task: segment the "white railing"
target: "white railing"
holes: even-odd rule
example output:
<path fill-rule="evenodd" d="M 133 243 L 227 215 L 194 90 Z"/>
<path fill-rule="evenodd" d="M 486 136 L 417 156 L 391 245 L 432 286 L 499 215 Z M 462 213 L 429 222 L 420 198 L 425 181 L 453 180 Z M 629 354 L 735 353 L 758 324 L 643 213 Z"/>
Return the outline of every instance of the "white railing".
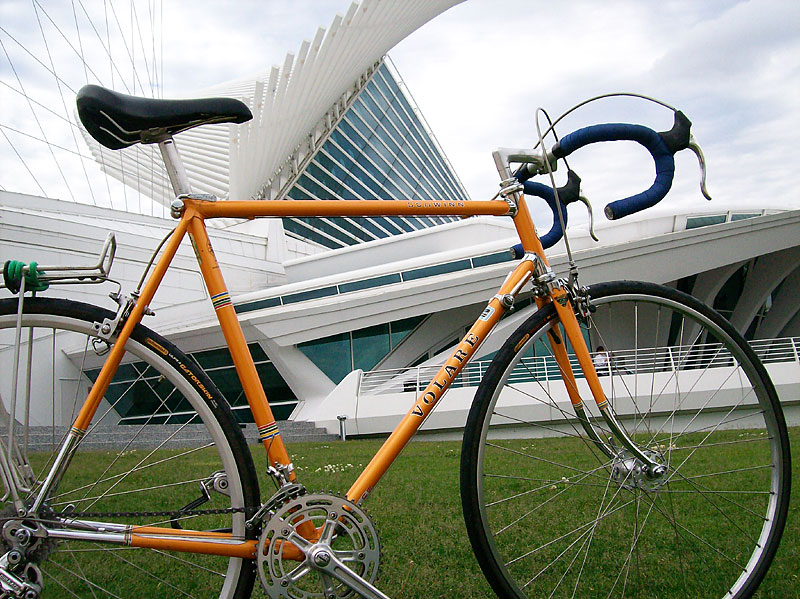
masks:
<path fill-rule="evenodd" d="M 609 364 L 598 372 L 602 376 L 644 374 L 677 370 L 694 370 L 729 366 L 733 365 L 733 357 L 718 343 L 698 344 L 691 345 L 651 348 L 643 348 L 614 351 L 610 356 Z M 378 395 L 422 390 L 440 369 L 441 365 L 433 365 L 395 369 L 377 370 L 364 373 L 358 395 Z M 552 355 L 524 357 L 508 378 L 509 383 L 560 380 L 561 376 L 558 365 Z M 755 340 L 750 343 L 761 361 L 765 364 L 788 362 L 800 363 L 800 337 Z M 452 387 L 476 387 L 489 368 L 490 360 L 469 363 L 453 383 Z M 576 357 L 570 354 L 570 362 L 574 371 L 581 376 Z"/>

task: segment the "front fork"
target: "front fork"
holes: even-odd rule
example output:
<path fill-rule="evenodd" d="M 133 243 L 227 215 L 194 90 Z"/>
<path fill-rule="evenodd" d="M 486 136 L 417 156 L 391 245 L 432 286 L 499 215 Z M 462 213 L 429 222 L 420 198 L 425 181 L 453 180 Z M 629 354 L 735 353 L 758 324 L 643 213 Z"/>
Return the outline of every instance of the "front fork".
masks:
<path fill-rule="evenodd" d="M 503 195 L 513 208 L 514 224 L 525 251 L 523 261 L 528 260 L 533 263 L 533 284 L 537 305 L 540 309 L 552 302 L 566 336 L 569 340 L 594 400 L 610 432 L 616 437 L 620 444 L 642 463 L 642 470 L 649 478 L 662 477 L 666 468 L 654 460 L 637 446 L 620 424 L 603 390 L 581 330 L 569 291 L 569 284 L 561 283 L 547 262 L 542 245 L 536 233 L 534 224 L 520 188 L 512 178 L 510 171 L 498 162 L 500 175 L 505 177 Z M 550 343 L 575 413 L 588 437 L 610 458 L 615 458 L 619 453 L 602 440 L 592 425 L 580 394 L 565 346 L 555 326 L 548 335 Z M 588 301 L 579 297 L 580 291 L 574 294 L 576 301 Z M 587 312 L 589 305 L 583 305 Z"/>
<path fill-rule="evenodd" d="M 567 283 L 549 284 L 548 295 L 553 303 L 564 332 L 569 340 L 596 404 L 609 431 L 626 450 L 642 463 L 642 470 L 649 479 L 661 478 L 667 472 L 664 465 L 652 459 L 651 455 L 645 452 L 633 441 L 619 422 L 608 399 L 606 398 L 577 319 L 573 302 L 584 302 L 588 317 L 591 308 L 588 297 L 578 297 L 586 290 L 578 290 L 570 295 L 567 290 Z M 604 454 L 613 459 L 618 457 L 619 451 L 604 441 L 597 432 L 592 424 L 580 394 L 564 343 L 557 328 L 553 327 L 548 333 L 548 338 L 577 418 L 589 438 Z M 534 279 L 534 285 L 550 280 L 553 272 L 547 266 L 545 272 Z M 548 300 L 537 297 L 537 303 L 541 308 Z M 536 269 L 541 272 L 541 266 Z"/>

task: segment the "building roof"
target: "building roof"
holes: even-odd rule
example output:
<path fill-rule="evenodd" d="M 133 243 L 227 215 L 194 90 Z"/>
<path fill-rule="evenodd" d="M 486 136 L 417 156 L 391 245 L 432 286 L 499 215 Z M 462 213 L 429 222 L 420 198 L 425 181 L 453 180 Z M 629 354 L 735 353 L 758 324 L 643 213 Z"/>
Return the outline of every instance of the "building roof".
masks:
<path fill-rule="evenodd" d="M 222 95 L 240 98 L 250 106 L 254 119 L 243 126 L 212 125 L 183 132 L 177 139 L 190 181 L 197 190 L 223 197 L 263 197 L 266 186 L 282 173 L 284 177 L 291 176 L 298 150 L 312 137 L 319 135 L 360 90 L 388 50 L 425 23 L 462 0 L 408 0 L 388 2 L 377 0 L 364 0 L 352 3 L 344 15 L 337 15 L 328 29 L 320 27 L 312 41 L 304 40 L 297 52 L 289 52 L 281 65 L 255 76 L 223 84 L 192 94 L 200 96 Z M 138 145 L 116 152 L 107 150 L 83 134 L 94 156 L 105 172 L 168 206 L 173 194 L 156 147 Z"/>

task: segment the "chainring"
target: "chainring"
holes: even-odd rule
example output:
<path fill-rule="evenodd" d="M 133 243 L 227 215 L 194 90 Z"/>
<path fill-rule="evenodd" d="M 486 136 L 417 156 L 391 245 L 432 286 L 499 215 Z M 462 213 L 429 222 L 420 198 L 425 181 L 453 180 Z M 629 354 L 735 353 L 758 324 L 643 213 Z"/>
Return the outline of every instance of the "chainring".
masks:
<path fill-rule="evenodd" d="M 262 585 L 269 597 L 284 599 L 338 599 L 355 596 L 353 590 L 329 575 L 313 567 L 310 561 L 309 550 L 313 546 L 327 549 L 357 575 L 372 584 L 377 578 L 381 552 L 378 533 L 375 526 L 362 508 L 345 499 L 331 494 L 313 493 L 296 498 L 276 510 L 265 524 L 258 543 L 257 566 Z M 320 538 L 310 540 L 305 537 L 314 535 Z"/>

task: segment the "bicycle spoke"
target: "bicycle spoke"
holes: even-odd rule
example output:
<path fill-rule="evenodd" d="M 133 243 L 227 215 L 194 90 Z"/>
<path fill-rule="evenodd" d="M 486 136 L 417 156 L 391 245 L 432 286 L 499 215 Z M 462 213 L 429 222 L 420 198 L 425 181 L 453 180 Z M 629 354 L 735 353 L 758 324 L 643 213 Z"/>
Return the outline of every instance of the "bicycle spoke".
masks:
<path fill-rule="evenodd" d="M 465 434 L 463 462 L 480 484 L 463 502 L 472 544 L 484 547 L 484 561 L 499 567 L 483 569 L 499 596 L 610 599 L 644 599 L 658 595 L 718 599 L 729 588 L 731 596 L 742 599 L 749 580 L 761 576 L 758 565 L 768 557 L 762 540 L 770 529 L 779 526 L 774 515 L 785 465 L 775 459 L 785 438 L 779 435 L 775 414 L 777 400 L 768 381 L 760 379 L 746 348 L 731 331 L 677 292 L 648 284 L 622 282 L 596 286 L 589 291 L 595 306 L 584 333 L 588 346 L 601 345 L 610 352 L 610 373 L 599 369 L 600 382 L 621 426 L 637 448 L 666 471 L 652 477 L 639 457 L 610 436 L 607 427 L 595 426 L 601 441 L 591 440 L 570 408 L 568 389 L 535 376 L 541 365 L 530 361 L 531 352 L 552 362 L 548 332 L 558 326 L 551 310 L 527 321 L 496 355 L 489 381 L 479 387 L 470 422 L 480 421 Z M 707 577 L 726 585 L 721 593 L 715 585 L 702 583 Z M 785 514 L 786 497 L 779 497 Z M 584 396 L 588 386 L 579 379 Z M 468 497 L 479 502 L 476 510 Z"/>

